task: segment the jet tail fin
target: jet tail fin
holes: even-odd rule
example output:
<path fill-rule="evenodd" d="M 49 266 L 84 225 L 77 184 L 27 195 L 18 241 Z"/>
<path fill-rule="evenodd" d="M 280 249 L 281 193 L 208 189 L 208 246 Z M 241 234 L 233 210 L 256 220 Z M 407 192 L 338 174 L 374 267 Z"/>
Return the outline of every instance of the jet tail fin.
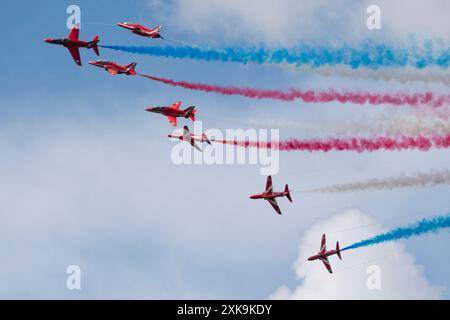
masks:
<path fill-rule="evenodd" d="M 339 242 L 337 242 L 336 244 L 336 248 L 337 256 L 340 257 L 338 258 L 342 260 L 341 253 L 339 245 Z"/>
<path fill-rule="evenodd" d="M 203 133 L 203 138 L 205 141 L 206 142 L 210 145 L 211 145 L 211 141 L 210 140 L 205 133 L 204 135 Z"/>
<path fill-rule="evenodd" d="M 195 106 L 191 106 L 185 110 L 185 118 L 189 118 L 193 121 L 195 121 L 195 114 L 197 110 L 196 110 Z"/>
<path fill-rule="evenodd" d="M 98 44 L 100 40 L 99 41 L 99 36 L 97 35 L 91 42 L 91 48 L 93 49 L 97 56 L 101 55 L 99 53 L 99 51 Z"/>
<path fill-rule="evenodd" d="M 128 71 L 131 73 L 129 74 L 135 75 L 136 75 L 136 73 L 135 68 L 137 64 L 138 63 L 134 62 L 126 66 Z"/>
<path fill-rule="evenodd" d="M 130 64 L 126 66 L 129 70 L 134 70 L 137 64 L 136 62 L 132 62 L 134 63 L 130 63 Z"/>
<path fill-rule="evenodd" d="M 284 191 L 286 192 L 286 196 L 290 202 L 294 202 L 293 201 L 291 197 L 289 188 L 287 184 L 286 183 L 285 189 Z"/>

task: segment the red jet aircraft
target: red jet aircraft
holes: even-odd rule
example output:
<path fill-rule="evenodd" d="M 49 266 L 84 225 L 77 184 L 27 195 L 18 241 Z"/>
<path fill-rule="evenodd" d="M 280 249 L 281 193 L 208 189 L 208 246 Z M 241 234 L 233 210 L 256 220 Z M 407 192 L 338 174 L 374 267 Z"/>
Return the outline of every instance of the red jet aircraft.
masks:
<path fill-rule="evenodd" d="M 112 75 L 121 74 L 131 75 L 134 76 L 136 75 L 136 71 L 134 70 L 137 63 L 134 62 L 129 64 L 130 65 L 123 66 L 111 61 L 106 61 L 99 60 L 95 61 L 89 61 L 89 64 L 102 68 L 103 68 L 107 71 Z"/>
<path fill-rule="evenodd" d="M 320 250 L 317 255 L 312 256 L 308 258 L 308 261 L 320 260 L 322 261 L 329 272 L 329 273 L 333 273 L 332 270 L 331 266 L 327 257 L 336 254 L 342 261 L 341 252 L 341 251 L 339 247 L 339 242 L 336 243 L 336 249 L 334 250 L 326 251 L 326 237 L 323 233 Z"/>
<path fill-rule="evenodd" d="M 81 67 L 81 60 L 79 50 L 80 47 L 84 47 L 89 49 L 92 48 L 99 57 L 99 51 L 98 47 L 99 37 L 97 36 L 91 41 L 88 42 L 79 40 L 79 26 L 77 23 L 70 32 L 67 38 L 61 39 L 54 39 L 48 38 L 43 40 L 46 42 L 52 44 L 62 45 L 68 49 L 76 63 Z"/>
<path fill-rule="evenodd" d="M 143 110 L 154 113 L 159 113 L 165 115 L 173 126 L 177 126 L 177 118 L 180 117 L 189 118 L 193 121 L 195 121 L 195 114 L 197 110 L 196 110 L 195 106 L 191 106 L 188 108 L 184 110 L 180 110 L 181 102 L 178 101 L 171 105 L 172 106 L 164 107 L 159 106 L 153 107 L 148 107 Z"/>
<path fill-rule="evenodd" d="M 287 183 L 283 192 L 274 192 L 273 189 L 271 176 L 268 176 L 266 184 L 266 189 L 264 193 L 252 195 L 251 194 L 250 199 L 263 199 L 268 201 L 279 215 L 281 215 L 282 214 L 280 209 L 276 201 L 277 196 L 278 197 L 282 197 L 286 196 L 290 202 L 293 202 L 290 193 Z"/>
<path fill-rule="evenodd" d="M 169 134 L 168 137 L 171 138 L 178 139 L 182 141 L 185 141 L 189 143 L 196 149 L 202 152 L 202 151 L 194 141 L 205 142 L 211 145 L 211 142 L 205 133 L 198 135 L 192 134 L 189 130 L 187 126 L 184 126 L 183 131 L 183 133 L 179 133 Z"/>
<path fill-rule="evenodd" d="M 154 28 L 150 29 L 147 28 L 139 24 L 125 22 L 123 23 L 117 23 L 118 26 L 128 29 L 132 31 L 132 33 L 142 36 L 150 38 L 159 38 L 164 39 L 160 34 L 160 32 L 162 28 L 162 26 L 158 26 Z"/>

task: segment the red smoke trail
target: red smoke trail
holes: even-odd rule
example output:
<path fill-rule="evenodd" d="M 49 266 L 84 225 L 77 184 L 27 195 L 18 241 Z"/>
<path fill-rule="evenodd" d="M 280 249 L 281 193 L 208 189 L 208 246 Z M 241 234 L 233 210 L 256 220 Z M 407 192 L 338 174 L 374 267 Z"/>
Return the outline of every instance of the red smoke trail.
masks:
<path fill-rule="evenodd" d="M 372 105 L 389 104 L 398 106 L 403 105 L 415 106 L 422 105 L 429 105 L 435 107 L 440 107 L 444 105 L 450 104 L 450 95 L 437 95 L 430 92 L 409 94 L 401 92 L 395 93 L 386 93 L 382 94 L 365 92 L 339 92 L 334 90 L 320 91 L 309 90 L 305 91 L 295 89 L 291 89 L 287 91 L 273 90 L 264 90 L 249 88 L 243 88 L 231 86 L 227 87 L 198 83 L 192 83 L 184 81 L 178 81 L 141 74 L 140 75 L 149 79 L 173 86 L 185 88 L 185 89 L 219 93 L 225 95 L 239 95 L 252 98 L 261 99 L 271 98 L 286 101 L 292 101 L 299 99 L 307 103 L 327 103 L 331 102 L 352 103 L 362 105 L 367 103 Z"/>
<path fill-rule="evenodd" d="M 398 138 L 394 138 L 380 137 L 371 139 L 363 138 L 352 138 L 342 139 L 338 138 L 301 140 L 295 139 L 276 142 L 257 142 L 243 141 L 213 140 L 216 142 L 224 144 L 234 145 L 246 148 L 271 149 L 276 149 L 282 151 L 310 151 L 308 152 L 321 151 L 325 152 L 334 151 L 344 151 L 371 152 L 381 150 L 397 151 L 402 150 L 413 150 L 428 151 L 431 147 L 440 148 L 450 148 L 450 134 L 445 136 L 438 136 L 428 137 L 420 136 L 414 137 L 402 136 Z"/>

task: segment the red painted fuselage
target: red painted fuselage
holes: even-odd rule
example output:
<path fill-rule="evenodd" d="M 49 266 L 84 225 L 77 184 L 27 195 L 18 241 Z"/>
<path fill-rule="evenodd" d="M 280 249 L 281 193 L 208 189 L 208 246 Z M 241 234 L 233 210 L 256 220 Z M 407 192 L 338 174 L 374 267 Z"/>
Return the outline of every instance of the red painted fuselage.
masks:
<path fill-rule="evenodd" d="M 339 254 L 340 254 L 340 250 L 329 250 L 331 251 L 322 252 L 324 253 L 319 253 L 310 257 L 306 260 L 311 261 L 312 261 L 325 258 L 332 255 Z"/>
<path fill-rule="evenodd" d="M 89 61 L 89 65 L 90 64 L 97 67 L 103 68 L 107 71 L 112 75 L 120 74 L 124 74 L 133 76 L 136 75 L 136 71 L 134 69 L 136 65 L 136 63 L 134 62 L 128 65 L 124 66 L 111 61 L 106 61 L 98 60 L 96 61 Z"/>
<path fill-rule="evenodd" d="M 87 48 L 91 48 L 93 44 L 89 41 L 75 40 L 71 40 L 67 38 L 61 38 L 57 39 L 49 38 L 45 38 L 44 41 L 51 44 L 62 45 L 66 47 L 70 47 L 73 46 L 78 48 L 82 47 Z"/>
<path fill-rule="evenodd" d="M 253 199 L 268 199 L 273 198 L 284 197 L 288 195 L 290 193 L 288 192 L 272 192 L 270 193 L 261 193 L 252 195 L 248 198 Z"/>
<path fill-rule="evenodd" d="M 189 118 L 193 121 L 195 121 L 195 114 L 197 110 L 194 105 L 184 110 L 180 109 L 181 103 L 179 100 L 170 106 L 162 106 L 148 107 L 143 109 L 148 112 L 161 114 L 167 117 L 169 121 L 173 126 L 177 126 L 177 118 L 181 117 L 186 119 Z"/>
<path fill-rule="evenodd" d="M 162 114 L 169 117 L 184 117 L 188 118 L 185 115 L 185 110 L 175 109 L 167 107 L 148 107 L 143 109 L 148 112 L 149 112 Z"/>
<path fill-rule="evenodd" d="M 132 31 L 132 33 L 145 37 L 152 38 L 163 38 L 160 34 L 160 32 L 162 28 L 162 26 L 158 26 L 154 28 L 150 29 L 143 26 L 139 24 L 138 24 L 126 22 L 122 23 L 117 23 L 117 25 L 121 27 Z"/>

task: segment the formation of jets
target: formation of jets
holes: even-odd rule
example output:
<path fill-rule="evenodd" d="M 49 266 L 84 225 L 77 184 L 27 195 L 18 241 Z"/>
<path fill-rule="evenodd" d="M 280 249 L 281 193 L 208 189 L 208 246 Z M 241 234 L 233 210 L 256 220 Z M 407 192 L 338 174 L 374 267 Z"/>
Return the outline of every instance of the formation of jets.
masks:
<path fill-rule="evenodd" d="M 43 40 L 47 43 L 61 45 L 68 49 L 76 64 L 82 66 L 79 50 L 79 48 L 85 48 L 92 49 L 99 56 L 98 42 L 100 41 L 98 35 L 91 41 L 85 41 L 79 40 L 79 34 L 80 30 L 79 25 L 75 25 L 69 34 L 67 38 L 57 39 L 48 38 Z M 183 110 L 180 107 L 182 102 L 178 101 L 169 106 L 158 106 L 148 107 L 143 110 L 148 112 L 161 114 L 167 117 L 171 125 L 177 126 L 177 118 L 189 118 L 194 121 L 197 110 L 195 106 L 191 106 Z M 284 191 L 278 192 L 273 191 L 272 176 L 267 177 L 265 192 L 251 195 L 249 199 L 262 199 L 268 201 L 278 215 L 282 215 L 281 210 L 275 198 L 285 197 L 291 202 L 293 202 L 288 185 L 285 185 Z M 137 63 L 133 62 L 127 65 L 123 65 L 110 61 L 97 60 L 88 62 L 90 64 L 104 69 L 112 75 L 122 74 L 134 76 L 137 74 L 135 70 Z M 187 126 L 184 126 L 182 133 L 173 133 L 168 135 L 169 138 L 177 139 L 188 143 L 198 151 L 203 151 L 195 142 L 211 144 L 211 141 L 205 133 L 199 134 L 192 134 Z M 164 39 L 160 34 L 162 27 L 161 25 L 151 29 L 145 27 L 139 24 L 124 22 L 116 25 L 132 31 L 132 33 L 145 37 L 154 39 L 159 38 Z M 325 234 L 322 237 L 321 246 L 319 252 L 315 255 L 308 258 L 308 261 L 321 260 L 329 272 L 332 273 L 332 269 L 329 262 L 328 257 L 332 255 L 336 255 L 341 259 L 341 251 L 339 247 L 339 242 L 336 243 L 336 250 L 326 251 L 326 239 Z"/>
<path fill-rule="evenodd" d="M 67 38 L 62 38 L 58 39 L 48 38 L 44 39 L 44 41 L 50 44 L 62 45 L 68 49 L 74 60 L 76 64 L 80 66 L 82 65 L 79 50 L 79 48 L 84 48 L 93 49 L 95 53 L 99 56 L 99 48 L 98 50 L 99 37 L 97 36 L 91 41 L 85 41 L 79 40 L 80 25 L 76 24 L 72 29 L 69 34 Z M 151 38 L 159 38 L 164 39 L 161 35 L 162 26 L 158 26 L 154 28 L 149 29 L 139 24 L 125 22 L 123 23 L 118 23 L 117 25 L 124 28 L 131 30 L 135 34 L 146 37 Z M 97 64 L 94 64 L 90 62 L 92 65 L 101 66 Z M 123 66 L 116 65 L 116 67 L 121 67 Z"/>

